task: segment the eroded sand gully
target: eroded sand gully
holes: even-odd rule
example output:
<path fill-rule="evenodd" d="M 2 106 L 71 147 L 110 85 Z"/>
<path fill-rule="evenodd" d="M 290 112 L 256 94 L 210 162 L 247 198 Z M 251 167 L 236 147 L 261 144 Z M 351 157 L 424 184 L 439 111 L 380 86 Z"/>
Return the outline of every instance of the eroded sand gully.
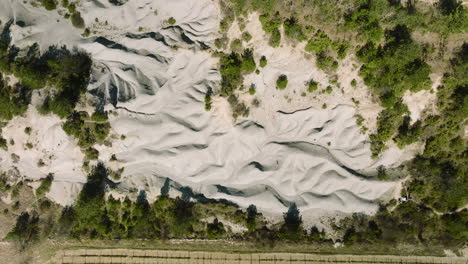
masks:
<path fill-rule="evenodd" d="M 369 125 L 380 109 L 366 97 L 367 91 L 360 80 L 358 89 L 350 90 L 348 83 L 358 74 L 350 56 L 338 70 L 339 80 L 344 86 L 329 95 L 318 94 L 316 98 L 299 96 L 304 82 L 312 77 L 326 85 L 329 77 L 315 68 L 314 60 L 304 58 L 302 43 L 295 48 L 287 43 L 277 50 L 268 47 L 255 14 L 250 17 L 247 28 L 255 35 L 250 45 L 255 49 L 256 61 L 262 54 L 270 57 L 268 66 L 258 75 L 246 75 L 246 84 L 256 81 L 261 104 L 258 109 L 251 108 L 251 115 L 233 122 L 224 98 L 216 98 L 213 111 L 204 111 L 204 98 L 208 89 L 218 90 L 220 78 L 216 59 L 203 47 L 210 46 L 217 36 L 220 14 L 216 2 L 207 0 L 193 2 L 188 0 L 166 1 L 137 0 L 121 6 L 113 6 L 107 1 L 81 1 L 82 16 L 95 34 L 85 38 L 56 12 L 49 12 L 18 1 L 1 1 L 0 6 L 0 20 L 22 19 L 27 27 L 12 26 L 12 36 L 14 44 L 22 48 L 37 41 L 43 50 L 53 44 L 75 46 L 90 53 L 94 62 L 88 97 L 113 113 L 110 117 L 114 139 L 111 146 L 99 145 L 100 159 L 113 169 L 125 168 L 121 180 L 112 194 L 122 197 L 132 189 L 146 190 L 149 200 L 155 199 L 166 177 L 172 181 L 172 194 L 177 196 L 179 186 L 187 186 L 209 198 L 224 198 L 235 202 L 244 207 L 254 203 L 261 212 L 279 215 L 292 203 L 296 203 L 304 214 L 315 210 L 370 213 L 376 210 L 379 197 L 392 197 L 397 182 L 381 182 L 370 179 L 379 165 L 390 167 L 399 165 L 406 152 L 393 147 L 387 150 L 379 160 L 371 160 L 367 135 L 361 133 L 355 119 L 357 114 L 363 114 Z M 71 204 L 87 178 L 80 168 L 83 159 L 75 140 L 60 132 L 60 121 L 51 116 L 40 117 L 32 106 L 25 116 L 15 118 L 3 130 L 3 135 L 16 141 L 30 140 L 35 147 L 26 150 L 20 145 L 7 151 L 0 150 L 1 170 L 8 171 L 14 167 L 18 174 L 37 179 L 44 177 L 49 173 L 55 173 L 55 179 L 48 197 L 61 204 Z M 290 87 L 284 91 L 275 90 L 274 83 L 279 72 L 287 72 L 290 76 Z M 26 140 L 18 131 L 31 124 L 35 132 Z M 40 169 L 34 169 L 39 159 L 48 159 L 48 165 Z M 359 98 L 362 102 L 360 109 L 352 105 L 351 98 Z M 177 22 L 175 26 L 168 25 L 166 20 L 173 16 Z M 11 159 L 13 152 L 21 157 L 16 162 Z M 55 43 L 51 43 L 51 34 L 58 33 Z M 67 155 L 47 155 L 67 150 Z M 252 100 L 244 93 L 240 99 L 247 101 Z M 108 161 L 113 154 L 118 162 Z M 321 109 L 325 101 L 329 108 Z M 51 27 L 51 20 L 58 21 Z M 300 69 L 292 65 L 304 65 Z"/>

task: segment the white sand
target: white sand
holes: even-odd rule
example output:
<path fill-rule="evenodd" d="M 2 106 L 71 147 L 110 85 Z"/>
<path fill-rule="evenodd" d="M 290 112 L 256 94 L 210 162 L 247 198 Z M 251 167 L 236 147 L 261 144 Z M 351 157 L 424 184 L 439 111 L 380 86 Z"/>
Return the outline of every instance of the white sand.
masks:
<path fill-rule="evenodd" d="M 321 90 L 329 84 L 329 76 L 316 68 L 313 58 L 306 58 L 302 43 L 295 48 L 283 40 L 282 47 L 274 49 L 268 46 L 256 15 L 250 16 L 246 27 L 254 37 L 250 45 L 254 47 L 257 60 L 262 55 L 268 56 L 268 64 L 259 75 L 251 74 L 245 78 L 245 84 L 255 83 L 261 105 L 258 109 L 251 108 L 251 116 L 233 121 L 225 98 L 214 97 L 212 112 L 204 111 L 204 98 L 208 89 L 218 90 L 220 77 L 217 69 L 217 60 L 200 48 L 210 44 L 216 38 L 220 15 L 216 2 L 211 0 L 195 1 L 184 0 L 172 1 L 135 0 L 121 6 L 114 6 L 105 0 L 82 1 L 79 8 L 88 26 L 100 36 L 92 35 L 85 39 L 54 11 L 50 12 L 16 1 L 1 1 L 0 6 L 0 17 L 4 22 L 6 17 L 32 17 L 26 28 L 13 27 L 14 43 L 22 47 L 38 40 L 43 49 L 53 43 L 74 44 L 90 53 L 94 62 L 92 78 L 88 91 L 109 110 L 113 110 L 117 115 L 109 115 L 114 135 L 126 135 L 126 140 L 114 139 L 111 147 L 95 146 L 100 152 L 100 159 L 113 169 L 124 167 L 121 183 L 112 193 L 123 196 L 133 189 L 147 190 L 150 201 L 158 194 L 166 178 L 172 179 L 174 187 L 187 186 L 209 198 L 224 198 L 235 202 L 244 207 L 255 203 L 260 211 L 279 216 L 294 201 L 305 215 L 338 211 L 347 213 L 358 212 L 372 213 L 376 210 L 378 199 L 392 196 L 397 183 L 375 181 L 364 175 L 374 174 L 377 165 L 396 166 L 412 154 L 393 147 L 383 154 L 381 159 L 375 161 L 370 158 L 368 138 L 356 124 L 355 115 L 362 114 L 371 130 L 375 127 L 375 117 L 381 108 L 370 100 L 369 92 L 357 75 L 354 58 L 350 55 L 337 70 L 342 89 L 334 88 L 333 94 L 321 94 L 317 91 L 304 97 L 299 94 L 306 90 L 304 82 L 312 78 L 320 83 Z M 69 204 L 79 191 L 79 186 L 86 180 L 81 167 L 83 157 L 73 139 L 67 137 L 61 129 L 59 119 L 53 116 L 41 117 L 31 108 L 25 117 L 19 117 L 9 123 L 3 133 L 5 138 L 14 138 L 17 143 L 8 153 L 1 151 L 1 167 L 4 171 L 16 166 L 25 177 L 39 179 L 51 171 L 57 176 L 48 197 L 63 204 Z M 283 73 L 289 77 L 288 88 L 282 92 L 275 89 L 276 78 Z M 19 164 L 13 164 L 9 157 L 13 151 L 21 156 Z M 23 131 L 26 125 L 33 127 L 33 134 L 27 139 Z M 176 19 L 176 27 L 169 27 L 165 20 L 172 16 Z M 26 140 L 31 140 L 35 147 L 30 150 L 23 149 Z M 36 165 L 39 158 L 45 159 L 47 166 L 40 168 Z M 241 99 L 249 103 L 253 97 L 243 92 Z M 349 84 L 354 77 L 358 82 L 358 88 L 352 88 Z M 362 102 L 358 108 L 353 105 L 351 97 Z M 112 154 L 116 155 L 118 162 L 108 162 Z M 328 109 L 320 109 L 325 102 Z"/>

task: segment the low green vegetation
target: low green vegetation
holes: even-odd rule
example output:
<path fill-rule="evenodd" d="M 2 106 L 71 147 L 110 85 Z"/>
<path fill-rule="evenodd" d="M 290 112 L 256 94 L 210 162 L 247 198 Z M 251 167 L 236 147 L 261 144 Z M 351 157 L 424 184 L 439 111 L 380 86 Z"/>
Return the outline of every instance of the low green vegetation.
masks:
<path fill-rule="evenodd" d="M 381 103 L 385 108 L 379 115 L 377 125 L 377 134 L 371 134 L 372 152 L 375 157 L 384 149 L 386 141 L 392 137 L 403 123 L 403 114 L 408 112 L 406 106 L 401 102 L 401 98 L 406 91 L 416 92 L 431 87 L 431 81 L 429 77 L 431 70 L 430 66 L 425 62 L 423 57 L 424 51 L 420 45 L 412 40 L 409 30 L 406 26 L 399 25 L 385 33 L 385 44 L 376 47 L 373 43 L 369 42 L 357 51 L 358 58 L 365 64 L 360 68 L 360 73 L 366 85 L 370 86 L 376 96 L 380 99 Z"/>
<path fill-rule="evenodd" d="M 53 10 L 57 8 L 57 4 L 56 0 L 39 0 L 42 5 L 43 5 L 45 9 L 51 11 L 49 10 Z"/>
<path fill-rule="evenodd" d="M 242 34 L 242 38 L 245 42 L 249 42 L 252 38 L 251 34 L 248 32 L 243 32 Z"/>
<path fill-rule="evenodd" d="M 34 89 L 42 89 L 47 85 L 55 87 L 56 91 L 45 100 L 43 105 L 39 109 L 41 113 L 45 113 L 52 112 L 62 118 L 71 114 L 81 95 L 85 90 L 89 78 L 91 66 L 91 60 L 88 54 L 76 51 L 70 51 L 65 47 L 60 48 L 52 46 L 44 53 L 40 54 L 38 45 L 34 44 L 27 49 L 28 56 L 22 57 L 18 55 L 18 50 L 14 47 L 9 47 L 9 43 L 0 40 L 0 71 L 6 73 L 15 75 L 21 82 L 13 87 L 6 86 L 4 81 L 1 82 L 0 100 L 5 108 L 0 107 L 0 113 L 1 117 L 8 120 L 16 115 L 24 113 L 30 101 L 31 91 Z"/>
<path fill-rule="evenodd" d="M 282 20 L 278 12 L 272 15 L 266 14 L 262 14 L 260 17 L 260 21 L 262 25 L 264 31 L 268 34 L 270 38 L 269 41 L 269 45 L 273 47 L 278 47 L 281 41 L 281 34 L 279 30 L 280 25 L 282 24 Z"/>
<path fill-rule="evenodd" d="M 260 59 L 259 63 L 260 67 L 264 68 L 267 64 L 267 60 L 265 56 L 262 56 Z"/>
<path fill-rule="evenodd" d="M 168 22 L 170 25 L 174 25 L 176 23 L 176 19 L 174 17 L 170 17 L 168 20 Z"/>
<path fill-rule="evenodd" d="M 283 21 L 283 26 L 285 34 L 288 38 L 295 39 L 299 41 L 305 41 L 306 37 L 303 32 L 302 27 L 298 22 L 296 18 L 295 17 L 291 17 Z"/>
<path fill-rule="evenodd" d="M 75 12 L 73 12 L 70 17 L 71 22 L 74 27 L 82 29 L 85 28 L 85 24 L 84 20 L 81 16 L 81 13 L 77 11 Z M 70 10 L 70 7 L 69 8 Z"/>
<path fill-rule="evenodd" d="M 413 180 L 409 182 L 408 191 L 415 200 L 443 212 L 452 212 L 458 208 L 463 207 L 468 201 L 468 187 L 467 183 L 468 167 L 466 160 L 467 143 L 465 134 L 468 112 L 468 78 L 466 72 L 468 72 L 468 44 L 464 43 L 450 61 L 450 66 L 443 79 L 442 84 L 438 89 L 437 97 L 438 115 L 427 116 L 421 123 L 416 123 L 410 126 L 404 124 L 399 128 L 405 132 L 395 138 L 397 143 L 404 144 L 418 140 L 423 141 L 425 145 L 422 155 L 417 156 L 411 165 Z"/>
<path fill-rule="evenodd" d="M 307 87 L 307 91 L 310 93 L 311 93 L 317 90 L 318 88 L 319 83 L 313 80 L 310 80 L 310 81 L 306 83 Z"/>
<path fill-rule="evenodd" d="M 38 225 L 39 221 L 39 217 L 38 217 L 36 212 L 29 213 L 27 212 L 22 212 L 20 216 L 17 219 L 15 226 L 12 231 L 8 233 L 5 239 L 7 240 L 14 241 L 18 242 L 20 249 L 23 249 L 39 239 L 39 233 L 40 231 Z"/>
<path fill-rule="evenodd" d="M 96 143 L 104 143 L 104 141 L 107 137 L 109 133 L 110 129 L 110 125 L 108 121 L 105 113 L 94 113 L 90 118 L 87 112 L 83 111 L 77 112 L 76 111 L 69 115 L 66 120 L 62 126 L 63 129 L 68 135 L 73 136 L 78 139 L 78 144 L 82 149 L 86 149 L 87 156 L 92 157 L 96 157 L 93 154 L 97 151 L 90 148 Z"/>
<path fill-rule="evenodd" d="M 309 52 L 314 52 L 318 54 L 324 53 L 327 49 L 327 48 L 331 46 L 333 42 L 332 41 L 324 31 L 318 30 L 314 35 L 307 43 L 305 47 L 305 50 Z"/>
<path fill-rule="evenodd" d="M 23 114 L 26 111 L 31 99 L 31 89 L 28 89 L 26 86 L 19 83 L 12 86 L 8 85 L 8 81 L 4 79 L 3 73 L 0 73 L 0 119 L 7 120 L 11 120 L 15 116 Z"/>
<path fill-rule="evenodd" d="M 276 89 L 278 89 L 282 90 L 286 88 L 288 83 L 288 79 L 286 75 L 282 74 L 278 77 L 278 78 L 276 82 Z"/>
<path fill-rule="evenodd" d="M 40 197 L 49 192 L 53 179 L 54 179 L 53 174 L 48 174 L 45 178 L 41 179 L 41 183 L 39 187 L 36 190 L 36 196 Z"/>

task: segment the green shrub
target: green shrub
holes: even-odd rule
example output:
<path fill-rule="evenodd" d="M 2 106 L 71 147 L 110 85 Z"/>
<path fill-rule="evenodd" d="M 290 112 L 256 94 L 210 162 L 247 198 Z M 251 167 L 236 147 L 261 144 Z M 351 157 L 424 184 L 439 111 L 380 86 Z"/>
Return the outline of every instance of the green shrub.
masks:
<path fill-rule="evenodd" d="M 245 42 L 249 42 L 252 38 L 251 34 L 248 32 L 243 32 L 242 34 L 242 38 Z"/>
<path fill-rule="evenodd" d="M 231 42 L 231 46 L 230 46 L 232 51 L 237 52 L 241 50 L 242 48 L 242 41 L 239 39 L 235 39 Z"/>
<path fill-rule="evenodd" d="M 27 212 L 22 212 L 17 218 L 15 226 L 11 232 L 6 235 L 6 240 L 15 241 L 19 243 L 20 249 L 24 249 L 32 243 L 39 239 L 39 218 L 35 212 L 32 212 L 31 215 Z"/>
<path fill-rule="evenodd" d="M 269 45 L 272 47 L 278 47 L 280 45 L 281 39 L 281 34 L 279 30 L 280 29 L 274 29 L 271 34 L 271 36 L 269 40 Z"/>
<path fill-rule="evenodd" d="M 285 35 L 290 38 L 295 39 L 299 41 L 303 41 L 307 39 L 302 31 L 302 27 L 298 23 L 297 19 L 294 17 L 289 17 L 291 18 L 286 19 L 283 24 Z"/>
<path fill-rule="evenodd" d="M 284 222 L 279 231 L 278 230 L 278 235 L 280 239 L 293 241 L 297 241 L 301 240 L 303 235 L 302 218 L 298 209 L 295 203 L 293 203 L 283 217 L 284 218 Z"/>
<path fill-rule="evenodd" d="M 331 39 L 328 37 L 326 33 L 320 30 L 318 30 L 314 35 L 307 43 L 305 47 L 305 50 L 309 52 L 315 52 L 316 54 L 320 54 L 326 51 L 327 49 L 332 43 Z"/>
<path fill-rule="evenodd" d="M 99 157 L 99 151 L 94 148 L 90 147 L 85 150 L 85 158 L 88 160 L 97 160 Z"/>
<path fill-rule="evenodd" d="M 311 93 L 317 90 L 318 88 L 318 82 L 314 81 L 315 80 L 310 80 L 310 81 L 306 83 L 307 87 L 307 91 L 310 93 Z"/>
<path fill-rule="evenodd" d="M 333 58 L 325 54 L 325 52 L 324 52 L 317 54 L 316 63 L 318 68 L 325 71 L 328 70 L 332 69 L 335 61 L 334 62 Z"/>
<path fill-rule="evenodd" d="M 40 197 L 44 195 L 45 193 L 49 192 L 51 184 L 52 184 L 53 180 L 54 179 L 53 174 L 49 173 L 46 177 L 41 180 L 41 184 L 40 185 L 36 190 L 36 196 Z"/>
<path fill-rule="evenodd" d="M 242 66 L 242 59 L 239 54 L 235 53 L 228 54 L 230 55 L 225 54 L 221 57 L 220 62 L 220 71 L 222 80 L 221 81 L 221 95 L 227 97 L 231 95 L 233 91 L 239 87 L 242 83 L 243 79 L 241 72 Z"/>
<path fill-rule="evenodd" d="M 408 90 L 415 92 L 431 87 L 431 81 L 429 77 L 431 70 L 430 66 L 423 60 L 423 51 L 419 44 L 412 40 L 409 30 L 406 26 L 399 25 L 394 28 L 386 32 L 386 41 L 384 45 L 380 47 L 375 47 L 373 43 L 368 43 L 358 50 L 357 55 L 360 60 L 365 63 L 360 70 L 360 74 L 363 78 L 366 85 L 370 86 L 375 94 L 379 97 L 383 106 L 387 108 L 391 107 L 396 104 L 400 97 Z"/>
<path fill-rule="evenodd" d="M 276 88 L 282 90 L 286 88 L 288 83 L 288 79 L 286 75 L 282 74 L 278 77 L 278 78 L 276 82 Z"/>
<path fill-rule="evenodd" d="M 0 72 L 0 119 L 7 120 L 11 120 L 15 116 L 25 113 L 30 102 L 31 98 L 32 91 L 27 87 L 21 84 L 17 84 L 12 87 L 7 85 L 7 83 L 3 80 L 3 76 Z"/>
<path fill-rule="evenodd" d="M 222 222 L 219 222 L 217 218 L 215 218 L 213 222 L 214 223 L 208 223 L 207 226 L 207 235 L 209 239 L 218 239 L 222 237 L 226 232 L 224 228 L 224 226 Z"/>
<path fill-rule="evenodd" d="M 57 5 L 57 4 L 56 0 L 39 0 L 43 6 L 44 6 L 46 10 L 52 10 L 56 9 Z"/>
<path fill-rule="evenodd" d="M 242 62 L 241 67 L 242 71 L 246 73 L 250 73 L 254 71 L 256 68 L 256 64 L 254 58 L 252 49 L 245 49 L 242 55 Z"/>
<path fill-rule="evenodd" d="M 261 66 L 259 67 L 263 67 L 262 68 L 266 66 L 267 64 L 267 60 L 265 56 L 262 56 L 260 59 L 259 65 Z"/>
<path fill-rule="evenodd" d="M 256 93 L 256 89 L 254 84 L 252 84 L 249 89 L 249 93 L 250 95 L 254 95 Z"/>
<path fill-rule="evenodd" d="M 329 85 L 329 87 L 328 85 L 324 91 L 325 92 L 328 94 L 331 94 L 333 90 L 332 86 Z"/>
<path fill-rule="evenodd" d="M 356 87 L 357 85 L 357 81 L 354 79 L 353 79 L 350 84 L 351 84 L 352 87 Z"/>
<path fill-rule="evenodd" d="M 76 11 L 76 4 L 73 2 L 69 4 L 67 8 L 69 12 L 69 13 L 73 15 Z"/>
<path fill-rule="evenodd" d="M 170 17 L 168 20 L 168 22 L 170 25 L 174 25 L 176 23 L 176 19 L 174 17 Z"/>
<path fill-rule="evenodd" d="M 332 43 L 332 48 L 336 51 L 338 55 L 338 59 L 343 59 L 345 58 L 348 51 L 350 47 L 350 46 L 349 42 L 342 40 L 344 41 L 337 41 Z"/>
<path fill-rule="evenodd" d="M 80 12 L 73 12 L 71 16 L 71 20 L 72 24 L 74 27 L 82 29 L 85 28 L 85 23 L 82 17 L 81 16 Z M 71 4 L 69 7 L 70 8 Z"/>

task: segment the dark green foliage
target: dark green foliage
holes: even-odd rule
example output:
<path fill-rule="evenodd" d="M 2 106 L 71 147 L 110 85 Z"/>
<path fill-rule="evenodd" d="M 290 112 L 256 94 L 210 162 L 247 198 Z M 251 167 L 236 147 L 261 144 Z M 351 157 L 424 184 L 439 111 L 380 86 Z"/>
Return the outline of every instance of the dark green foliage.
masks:
<path fill-rule="evenodd" d="M 83 111 L 77 112 L 76 111 L 67 117 L 67 121 L 63 123 L 62 128 L 68 135 L 73 136 L 78 139 L 78 145 L 83 148 L 88 148 L 98 142 L 103 142 L 107 137 L 110 131 L 110 125 L 107 119 L 107 113 L 95 112 L 90 119 L 88 113 Z M 88 157 L 96 157 L 96 151 L 87 149 L 87 154 L 93 154 Z"/>
<path fill-rule="evenodd" d="M 231 42 L 231 46 L 230 46 L 232 51 L 237 53 L 241 51 L 242 49 L 242 41 L 239 39 L 235 39 Z"/>
<path fill-rule="evenodd" d="M 15 116 L 23 114 L 27 109 L 28 104 L 30 103 L 31 97 L 31 90 L 25 86 L 21 84 L 17 84 L 13 87 L 8 85 L 2 74 L 0 72 L 0 119 L 11 120 Z"/>
<path fill-rule="evenodd" d="M 57 5 L 57 4 L 56 0 L 39 0 L 46 10 L 52 10 L 56 9 Z"/>
<path fill-rule="evenodd" d="M 241 116 L 243 117 L 247 117 L 249 114 L 249 109 L 243 102 L 239 101 L 238 97 L 232 94 L 228 97 L 228 101 L 230 105 L 233 112 L 233 118 L 236 119 Z"/>
<path fill-rule="evenodd" d="M 92 172 L 88 177 L 87 183 L 83 187 L 73 208 L 73 220 L 72 235 L 78 237 L 85 235 L 87 236 L 94 237 L 98 236 L 101 237 L 105 236 L 109 230 L 108 222 L 109 220 L 105 208 L 105 203 L 104 190 L 106 183 L 108 172 L 103 164 L 99 163 L 96 167 L 93 168 Z"/>
<path fill-rule="evenodd" d="M 222 79 L 221 82 L 221 95 L 225 96 L 229 96 L 236 89 L 242 84 L 243 78 L 241 74 L 242 66 L 242 59 L 240 55 L 236 53 L 230 53 L 232 54 L 222 56 L 220 60 L 220 71 Z"/>
<path fill-rule="evenodd" d="M 247 217 L 246 221 L 247 229 L 250 231 L 248 232 L 252 232 L 256 230 L 256 224 L 257 210 L 255 205 L 251 204 L 247 209 Z"/>
<path fill-rule="evenodd" d="M 99 151 L 94 148 L 90 147 L 86 149 L 84 153 L 85 153 L 85 158 L 88 160 L 97 160 L 99 156 Z"/>
<path fill-rule="evenodd" d="M 398 101 L 393 107 L 384 109 L 379 115 L 377 119 L 377 132 L 370 135 L 371 143 L 371 151 L 373 156 L 376 157 L 382 152 L 385 146 L 385 142 L 389 140 L 396 133 L 398 129 L 402 124 L 404 119 L 403 115 L 409 112 L 407 106 L 400 101 Z"/>
<path fill-rule="evenodd" d="M 47 178 L 42 179 L 41 182 L 40 186 L 36 189 L 36 196 L 40 197 L 42 196 L 50 190 L 50 187 L 54 178 L 53 176 L 54 175 L 50 173 L 45 177 Z"/>
<path fill-rule="evenodd" d="M 305 50 L 309 52 L 314 52 L 318 54 L 325 52 L 329 46 L 331 46 L 332 42 L 325 32 L 318 30 L 310 40 L 308 41 L 306 47 L 305 45 Z"/>
<path fill-rule="evenodd" d="M 376 156 L 383 150 L 386 141 L 391 138 L 398 128 L 402 124 L 403 118 L 401 115 L 408 111 L 403 107 L 400 99 L 407 90 L 415 92 L 430 88 L 431 82 L 429 75 L 431 71 L 430 67 L 423 59 L 423 49 L 415 42 L 411 38 L 409 30 L 406 26 L 398 25 L 394 29 L 386 31 L 386 41 L 383 46 L 375 47 L 373 43 L 368 43 L 357 51 L 357 56 L 365 64 L 361 67 L 360 74 L 363 78 L 365 83 L 372 88 L 374 92 L 380 99 L 382 105 L 386 108 L 379 116 L 377 134 L 371 135 L 372 146 L 371 147 L 373 155 Z M 419 132 L 414 130 L 414 138 Z M 400 138 L 403 141 L 408 139 Z"/>
<path fill-rule="evenodd" d="M 242 55 L 242 68 L 241 66 L 242 71 L 246 73 L 250 73 L 254 71 L 256 68 L 256 64 L 253 55 L 253 50 L 251 49 L 246 49 Z"/>
<path fill-rule="evenodd" d="M 318 68 L 325 71 L 330 70 L 334 68 L 334 63 L 336 62 L 333 58 L 329 56 L 324 52 L 317 54 L 316 63 Z"/>
<path fill-rule="evenodd" d="M 315 242 L 324 242 L 326 239 L 326 235 L 324 230 L 322 229 L 320 232 L 316 226 L 312 226 L 308 235 L 308 240 Z"/>
<path fill-rule="evenodd" d="M 16 224 L 12 231 L 7 234 L 6 239 L 18 242 L 22 250 L 23 249 L 32 243 L 39 239 L 39 229 L 38 224 L 39 222 L 39 218 L 35 212 L 30 213 L 26 212 L 22 212 L 20 216 L 19 215 L 16 221 Z"/>
<path fill-rule="evenodd" d="M 70 14 L 74 14 L 76 11 L 76 4 L 73 2 L 69 4 L 67 8 Z"/>
<path fill-rule="evenodd" d="M 170 25 L 174 25 L 176 23 L 176 19 L 174 17 L 170 17 L 168 20 L 168 22 Z"/>
<path fill-rule="evenodd" d="M 414 179 L 409 185 L 409 191 L 415 200 L 425 203 L 440 211 L 446 212 L 454 210 L 463 206 L 468 202 L 468 186 L 467 181 L 468 165 L 466 161 L 467 143 L 464 138 L 466 122 L 466 117 L 468 113 L 468 78 L 466 72 L 468 72 L 468 44 L 464 43 L 451 61 L 450 67 L 438 89 L 438 101 L 439 115 L 427 117 L 424 121 L 424 130 L 423 137 L 426 141 L 423 154 L 415 159 L 411 165 Z"/>
<path fill-rule="evenodd" d="M 70 18 L 73 26 L 81 29 L 85 28 L 85 24 L 84 20 L 81 16 L 81 13 L 76 11 L 77 12 L 71 12 L 72 14 Z M 70 4 L 69 8 L 69 10 L 71 6 Z"/>
<path fill-rule="evenodd" d="M 288 83 L 288 79 L 286 75 L 282 74 L 278 77 L 278 78 L 276 82 L 276 88 L 282 90 L 286 88 Z"/>
<path fill-rule="evenodd" d="M 416 121 L 414 124 L 410 125 L 411 120 L 409 116 L 405 116 L 403 122 L 403 123 L 398 129 L 398 134 L 394 139 L 394 140 L 399 147 L 402 148 L 419 140 L 423 132 L 423 129 L 420 121 Z"/>
<path fill-rule="evenodd" d="M 406 26 L 398 25 L 393 29 L 386 32 L 386 42 L 384 46 L 375 47 L 372 43 L 368 43 L 360 49 L 357 53 L 358 58 L 365 63 L 360 70 L 360 74 L 363 78 L 365 83 L 372 88 L 379 97 L 384 107 L 392 107 L 404 93 L 408 90 L 415 92 L 425 89 L 430 88 L 431 82 L 429 76 L 431 69 L 429 65 L 424 61 L 423 54 L 423 49 L 415 42 L 411 38 L 409 30 Z"/>
<path fill-rule="evenodd" d="M 214 223 L 208 223 L 207 226 L 207 234 L 208 238 L 213 239 L 218 239 L 222 237 L 226 232 L 224 228 L 224 226 L 222 222 L 219 222 L 217 218 L 215 218 L 213 222 Z"/>
<path fill-rule="evenodd" d="M 251 34 L 248 32 L 243 32 L 242 34 L 242 38 L 244 41 L 249 42 L 252 38 Z"/>
<path fill-rule="evenodd" d="M 339 59 L 343 59 L 345 58 L 350 47 L 350 46 L 349 42 L 342 40 L 344 41 L 337 41 L 332 43 L 332 48 L 337 52 L 338 58 Z"/>
<path fill-rule="evenodd" d="M 290 38 L 295 39 L 299 41 L 303 41 L 307 39 L 302 30 L 302 29 L 301 25 L 300 25 L 295 17 L 291 17 L 287 19 L 286 19 L 283 24 L 285 35 Z"/>
<path fill-rule="evenodd" d="M 7 150 L 8 148 L 7 140 L 1 136 L 1 133 L 0 136 L 0 148 L 5 149 L 3 150 Z"/>
<path fill-rule="evenodd" d="M 281 227 L 279 231 L 278 235 L 281 239 L 295 241 L 302 239 L 303 233 L 302 222 L 302 218 L 298 209 L 295 203 L 293 203 L 289 208 L 287 213 L 285 213 L 283 217 L 284 219 L 284 223 Z"/>
<path fill-rule="evenodd" d="M 280 13 L 275 13 L 274 15 L 264 14 L 259 17 L 259 19 L 262 25 L 263 30 L 268 34 L 270 35 L 269 44 L 273 47 L 278 47 L 280 43 L 281 39 L 281 34 L 279 30 L 280 25 L 282 24 L 282 20 L 279 14 Z"/>
<path fill-rule="evenodd" d="M 365 40 L 373 42 L 378 42 L 382 38 L 383 34 L 383 30 L 380 25 L 380 21 L 386 7 L 387 3 L 385 1 L 373 0 L 360 0 L 355 2 L 355 8 L 348 13 L 345 17 L 345 24 L 347 28 L 356 31 L 360 33 L 361 37 Z"/>
<path fill-rule="evenodd" d="M 47 84 L 57 87 L 57 93 L 46 98 L 43 106 L 38 107 L 40 113 L 45 114 L 51 111 L 60 117 L 64 117 L 70 114 L 78 101 L 81 94 L 84 93 L 89 77 L 91 65 L 91 60 L 88 55 L 77 51 L 70 52 L 66 47 L 58 48 L 53 46 L 48 49 L 44 54 L 40 55 L 37 44 L 30 47 L 26 56 L 22 57 L 18 57 L 14 47 L 10 48 L 4 56 L 9 58 L 7 62 L 8 66 L 6 68 L 14 74 L 21 82 L 16 88 L 1 87 L 1 94 L 2 106 L 8 106 L 9 103 L 7 97 L 16 101 L 16 105 L 7 108 L 10 109 L 5 112 L 5 119 L 24 112 L 30 100 L 31 89 L 41 89 Z"/>
<path fill-rule="evenodd" d="M 262 56 L 260 59 L 259 65 L 261 66 L 259 67 L 263 67 L 262 68 L 266 66 L 267 64 L 267 60 L 265 56 Z"/>
<path fill-rule="evenodd" d="M 280 45 L 281 39 L 281 34 L 279 30 L 280 29 L 274 29 L 271 34 L 271 36 L 269 41 L 269 45 L 272 47 L 278 47 Z"/>

